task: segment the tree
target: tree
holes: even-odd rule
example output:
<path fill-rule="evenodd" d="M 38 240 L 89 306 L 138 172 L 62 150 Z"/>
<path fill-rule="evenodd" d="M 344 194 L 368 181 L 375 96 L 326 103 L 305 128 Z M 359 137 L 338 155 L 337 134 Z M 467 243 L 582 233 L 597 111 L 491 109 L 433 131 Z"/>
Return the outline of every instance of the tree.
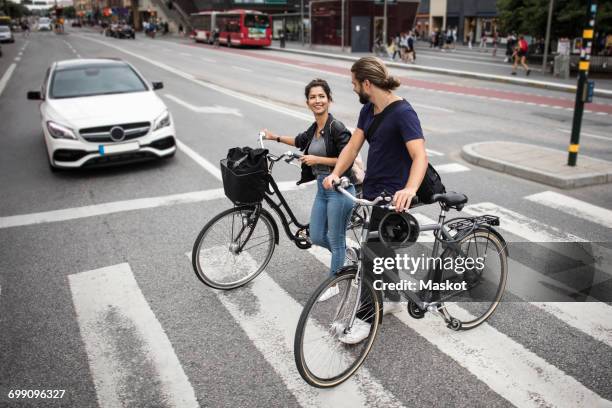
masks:
<path fill-rule="evenodd" d="M 522 33 L 537 37 L 545 37 L 549 0 L 497 0 L 498 14 L 502 32 L 513 32 Z M 554 0 L 554 6 L 551 33 L 551 38 L 558 38 L 562 37 L 573 38 L 580 37 L 586 24 L 587 13 L 585 0 Z M 612 1 L 599 0 L 596 23 L 596 31 L 606 33 L 612 33 Z"/>

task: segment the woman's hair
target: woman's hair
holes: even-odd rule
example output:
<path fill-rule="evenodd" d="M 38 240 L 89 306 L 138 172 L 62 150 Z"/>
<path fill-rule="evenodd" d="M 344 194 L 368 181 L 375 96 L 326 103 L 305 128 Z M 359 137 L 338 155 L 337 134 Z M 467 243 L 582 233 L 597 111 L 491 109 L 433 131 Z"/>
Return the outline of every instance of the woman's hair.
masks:
<path fill-rule="evenodd" d="M 327 97 L 330 102 L 333 100 L 332 97 L 331 90 L 329 85 L 326 81 L 322 79 L 316 78 L 311 81 L 306 85 L 305 90 L 305 96 L 307 101 L 309 98 L 309 94 L 312 88 L 317 87 L 321 87 L 324 91 Z"/>
<path fill-rule="evenodd" d="M 373 57 L 362 57 L 352 65 L 351 70 L 357 80 L 361 83 L 367 80 L 379 88 L 389 91 L 396 89 L 400 85 L 400 81 L 394 77 L 390 75 L 384 63 L 379 58 Z"/>

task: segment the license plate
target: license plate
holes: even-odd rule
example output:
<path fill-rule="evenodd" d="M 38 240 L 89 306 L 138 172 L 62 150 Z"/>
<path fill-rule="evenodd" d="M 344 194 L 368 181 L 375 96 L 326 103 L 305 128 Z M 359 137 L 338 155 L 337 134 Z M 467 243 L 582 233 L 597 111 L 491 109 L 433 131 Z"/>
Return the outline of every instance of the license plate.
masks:
<path fill-rule="evenodd" d="M 101 156 L 108 154 L 121 153 L 126 152 L 137 151 L 140 147 L 138 142 L 130 142 L 132 143 L 127 143 L 108 145 L 99 145 L 98 150 Z"/>

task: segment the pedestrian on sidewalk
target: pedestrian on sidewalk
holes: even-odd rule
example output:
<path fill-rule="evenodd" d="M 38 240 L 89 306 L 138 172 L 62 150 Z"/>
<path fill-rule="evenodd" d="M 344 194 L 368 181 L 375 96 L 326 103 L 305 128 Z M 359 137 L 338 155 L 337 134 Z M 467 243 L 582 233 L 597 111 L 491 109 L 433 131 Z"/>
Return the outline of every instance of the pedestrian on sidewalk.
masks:
<path fill-rule="evenodd" d="M 435 47 L 436 37 L 436 33 L 433 29 L 430 34 L 430 47 L 428 48 L 433 48 Z"/>
<path fill-rule="evenodd" d="M 506 54 L 505 52 L 506 57 L 504 61 L 505 62 L 510 63 L 508 62 L 513 62 L 513 57 L 516 40 L 516 39 L 512 33 L 509 33 L 506 40 Z"/>
<path fill-rule="evenodd" d="M 414 63 L 416 59 L 415 44 L 415 38 L 413 32 L 409 32 L 407 40 L 407 50 L 408 58 L 407 58 L 409 62 Z"/>
<path fill-rule="evenodd" d="M 528 51 L 528 44 L 523 35 L 521 35 L 518 42 L 513 55 L 514 59 L 514 63 L 512 69 L 512 75 L 516 75 L 516 69 L 519 62 L 526 72 L 526 76 L 530 76 L 529 75 L 531 71 L 526 63 L 526 58 Z"/>
<path fill-rule="evenodd" d="M 473 49 L 472 48 L 473 33 L 469 32 L 467 37 L 468 47 L 469 49 Z"/>
<path fill-rule="evenodd" d="M 393 39 L 393 47 L 392 60 L 396 61 L 395 60 L 396 54 L 401 60 L 400 40 L 400 34 L 397 34 Z"/>
<path fill-rule="evenodd" d="M 484 31 L 481 36 L 479 47 L 481 49 L 485 49 L 486 52 L 486 50 L 487 37 Z"/>
<path fill-rule="evenodd" d="M 494 31 L 493 36 L 493 51 L 492 56 L 495 57 L 496 57 L 498 41 L 498 35 L 497 31 Z"/>
<path fill-rule="evenodd" d="M 403 32 L 400 35 L 400 53 L 401 59 L 403 62 L 407 62 L 408 54 L 407 56 L 408 50 L 408 37 L 407 33 Z"/>
<path fill-rule="evenodd" d="M 184 35 L 184 31 L 182 23 L 181 25 L 180 23 L 178 28 L 179 34 L 179 36 L 183 37 L 182 36 Z"/>

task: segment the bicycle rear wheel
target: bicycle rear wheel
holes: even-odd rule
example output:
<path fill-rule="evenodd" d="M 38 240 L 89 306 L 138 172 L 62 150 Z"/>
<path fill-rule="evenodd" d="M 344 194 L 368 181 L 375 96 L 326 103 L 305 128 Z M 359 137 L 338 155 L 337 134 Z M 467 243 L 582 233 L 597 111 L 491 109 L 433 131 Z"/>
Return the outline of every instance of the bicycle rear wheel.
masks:
<path fill-rule="evenodd" d="M 497 235 L 487 228 L 478 228 L 461 240 L 458 245 L 461 249 L 461 253 L 448 247 L 441 257 L 445 259 L 450 257 L 455 259 L 459 258 L 481 260 L 482 267 L 469 267 L 456 268 L 459 263 L 455 263 L 454 270 L 444 270 L 442 276 L 441 282 L 464 283 L 466 289 L 452 293 L 452 291 L 440 292 L 440 297 L 451 296 L 453 300 L 442 303 L 440 310 L 449 321 L 454 318 L 462 323 L 454 329 L 468 330 L 476 327 L 483 323 L 491 316 L 498 306 L 504 293 L 507 277 L 507 250 L 503 241 Z"/>
<path fill-rule="evenodd" d="M 216 216 L 205 225 L 195 241 L 192 253 L 192 262 L 195 273 L 199 280 L 212 288 L 226 290 L 239 287 L 249 282 L 262 272 L 267 265 L 272 255 L 277 241 L 276 230 L 273 225 L 274 221 L 266 212 L 254 206 L 241 206 L 226 210 Z"/>
<path fill-rule="evenodd" d="M 296 331 L 294 343 L 294 356 L 299 373 L 306 382 L 318 388 L 329 388 L 340 384 L 350 378 L 363 363 L 374 343 L 382 318 L 382 303 L 380 295 L 366 278 L 361 280 L 361 295 L 359 299 L 358 287 L 355 281 L 356 267 L 351 265 L 343 268 L 334 277 L 330 277 L 317 288 L 305 306 L 301 314 Z M 367 337 L 357 344 L 346 344 L 339 339 L 346 335 L 354 307 L 359 302 L 355 321 L 359 320 L 369 325 Z M 340 293 L 324 301 L 318 300 L 326 290 L 334 285 L 338 287 Z M 351 331 L 357 326 L 354 322 Z"/>

